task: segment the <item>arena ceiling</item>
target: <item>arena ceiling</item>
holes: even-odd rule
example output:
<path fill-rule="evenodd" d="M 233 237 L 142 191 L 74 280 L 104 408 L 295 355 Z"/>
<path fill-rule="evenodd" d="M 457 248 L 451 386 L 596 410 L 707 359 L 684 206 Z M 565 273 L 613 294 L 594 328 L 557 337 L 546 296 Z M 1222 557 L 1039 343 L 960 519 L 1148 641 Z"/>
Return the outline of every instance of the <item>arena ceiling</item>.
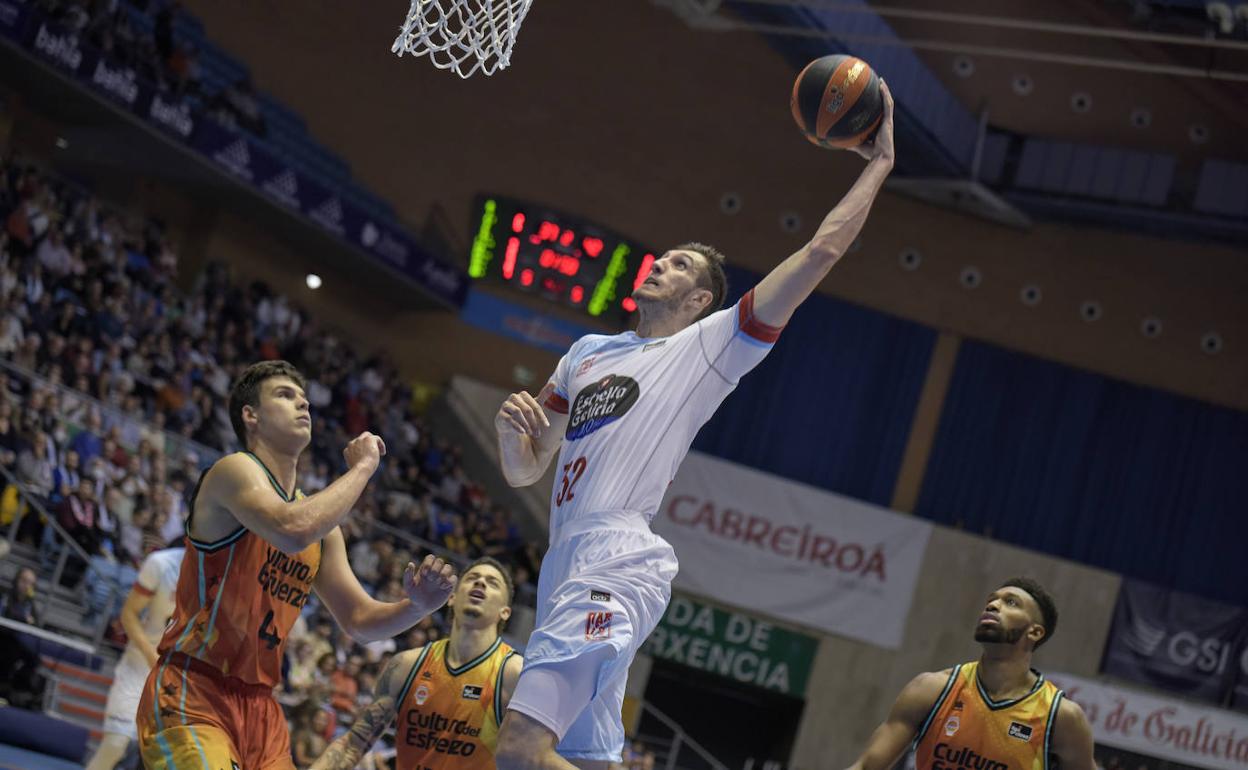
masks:
<path fill-rule="evenodd" d="M 879 43 L 910 48 L 968 111 L 986 114 L 989 125 L 1021 134 L 1174 154 L 1183 162 L 1211 157 L 1248 160 L 1248 35 L 1244 34 L 1248 19 L 1232 17 L 1233 30 L 1224 35 L 1201 2 L 1149 2 L 1145 0 L 951 0 L 937 4 L 912 0 L 892 0 L 888 3 L 835 0 L 664 0 L 665 4 L 699 28 L 724 34 L 747 31 L 765 35 L 796 62 L 808 59 L 812 51 L 855 50 Z M 863 16 L 881 20 L 896 34 L 893 38 L 863 23 Z"/>

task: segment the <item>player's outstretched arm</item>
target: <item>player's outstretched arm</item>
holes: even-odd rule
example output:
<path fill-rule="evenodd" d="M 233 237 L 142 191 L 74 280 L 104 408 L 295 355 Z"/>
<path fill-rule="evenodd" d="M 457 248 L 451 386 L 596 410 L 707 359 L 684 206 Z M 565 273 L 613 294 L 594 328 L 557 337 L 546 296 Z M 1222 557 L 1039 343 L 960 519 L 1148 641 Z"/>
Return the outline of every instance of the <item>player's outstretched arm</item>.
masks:
<path fill-rule="evenodd" d="M 350 442 L 343 451 L 349 470 L 323 490 L 306 498 L 286 502 L 277 497 L 265 471 L 251 459 L 240 454 L 228 456 L 216 464 L 205 478 L 198 498 L 217 511 L 224 511 L 250 530 L 286 553 L 296 553 L 323 538 L 349 514 L 385 454 L 385 446 L 380 437 L 366 431 Z M 228 534 L 230 527 L 216 535 Z"/>
<path fill-rule="evenodd" d="M 923 673 L 911 680 L 898 696 L 884 722 L 877 727 L 871 736 L 863 753 L 848 770 L 889 770 L 902 756 L 940 695 L 949 677 L 949 671 L 937 673 Z"/>
<path fill-rule="evenodd" d="M 502 405 L 494 420 L 499 442 L 500 463 L 504 477 L 512 487 L 530 486 L 541 478 L 553 457 L 558 453 L 568 416 L 547 408 L 545 404 L 554 389 L 554 383 L 548 383 L 535 398 L 527 392 L 512 393 Z"/>
<path fill-rule="evenodd" d="M 356 767 L 360 760 L 395 719 L 406 675 L 423 649 L 418 649 L 394 655 L 383 671 L 374 690 L 374 700 L 358 711 L 349 731 L 337 738 L 311 766 L 310 770 L 350 770 Z"/>
<path fill-rule="evenodd" d="M 398 602 L 381 602 L 368 595 L 349 565 L 344 536 L 339 528 L 335 528 L 324 539 L 320 568 L 313 584 L 318 595 L 342 628 L 355 639 L 365 643 L 392 637 L 408 629 L 446 603 L 458 580 L 453 566 L 432 555 L 426 556 L 420 566 L 409 563 L 402 582 L 408 597 Z"/>
<path fill-rule="evenodd" d="M 1081 707 L 1068 699 L 1063 698 L 1052 729 L 1053 733 L 1050 738 L 1052 750 L 1060 759 L 1060 767 L 1064 770 L 1094 770 L 1096 765 L 1093 753 L 1094 741 L 1090 726 Z"/>
<path fill-rule="evenodd" d="M 849 191 L 825 218 L 810 241 L 769 273 L 754 290 L 754 316 L 763 324 L 778 327 L 784 326 L 800 303 L 811 294 L 838 260 L 845 254 L 860 232 L 875 200 L 894 164 L 895 154 L 893 139 L 893 101 L 886 85 L 882 81 L 880 86 L 884 104 L 884 114 L 873 144 L 854 150 L 870 161 Z"/>

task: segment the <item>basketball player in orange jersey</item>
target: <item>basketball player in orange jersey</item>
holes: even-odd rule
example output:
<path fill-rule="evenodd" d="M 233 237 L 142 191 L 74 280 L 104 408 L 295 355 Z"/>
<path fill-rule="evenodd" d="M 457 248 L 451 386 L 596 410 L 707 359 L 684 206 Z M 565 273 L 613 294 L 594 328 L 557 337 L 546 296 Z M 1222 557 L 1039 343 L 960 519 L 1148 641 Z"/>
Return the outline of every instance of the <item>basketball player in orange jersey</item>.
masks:
<path fill-rule="evenodd" d="M 976 626 L 974 638 L 984 647 L 980 659 L 939 672 L 919 674 L 902 690 L 885 721 L 873 733 L 863 754 L 849 770 L 889 770 L 910 746 L 914 747 L 917 770 L 1050 770 L 1050 757 L 1056 757 L 1062 770 L 1094 770 L 1092 733 L 1083 711 L 1031 665 L 1034 650 L 1048 640 L 1056 630 L 1057 612 L 1053 599 L 1038 582 L 1025 578 L 1014 578 L 992 593 Z"/>
<path fill-rule="evenodd" d="M 302 375 L 286 361 L 266 361 L 248 367 L 233 386 L 228 408 L 235 432 L 246 450 L 222 458 L 202 475 L 190 500 L 185 556 L 180 569 L 174 614 L 158 647 L 159 657 L 145 684 L 136 718 L 143 762 L 149 770 L 276 770 L 293 770 L 287 722 L 271 691 L 279 684 L 286 637 L 313 589 L 345 630 L 360 641 L 384 639 L 404 631 L 444 603 L 456 584 L 452 568 L 429 556 L 418 569 L 409 563 L 403 582 L 408 598 L 391 604 L 371 599 L 351 571 L 339 523 L 347 516 L 386 452 L 382 439 L 365 431 L 343 450 L 348 471 L 321 492 L 306 498 L 294 488 L 297 460 L 311 440 L 311 420 Z"/>
<path fill-rule="evenodd" d="M 396 720 L 396 770 L 424 770 L 451 766 L 460 770 L 493 770 L 498 730 L 522 666 L 521 657 L 499 637 L 510 615 L 514 586 L 509 570 L 495 560 L 486 556 L 472 563 L 463 574 L 449 604 L 452 614 L 452 631 L 447 638 L 393 656 L 379 679 L 374 700 L 358 714 L 349 731 L 332 743 L 310 770 L 352 770 L 380 735 Z"/>

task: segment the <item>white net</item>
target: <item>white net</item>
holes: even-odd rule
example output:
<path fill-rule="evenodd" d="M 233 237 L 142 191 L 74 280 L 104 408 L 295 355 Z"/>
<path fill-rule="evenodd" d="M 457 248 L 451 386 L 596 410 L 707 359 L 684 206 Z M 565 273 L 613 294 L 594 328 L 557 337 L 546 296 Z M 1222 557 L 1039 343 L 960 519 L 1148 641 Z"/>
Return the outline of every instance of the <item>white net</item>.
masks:
<path fill-rule="evenodd" d="M 450 69 L 465 79 L 479 71 L 488 76 L 509 65 L 511 53 L 521 24 L 534 0 L 413 0 L 400 34 L 391 49 L 398 55 L 428 56 L 434 65 L 442 69 Z"/>

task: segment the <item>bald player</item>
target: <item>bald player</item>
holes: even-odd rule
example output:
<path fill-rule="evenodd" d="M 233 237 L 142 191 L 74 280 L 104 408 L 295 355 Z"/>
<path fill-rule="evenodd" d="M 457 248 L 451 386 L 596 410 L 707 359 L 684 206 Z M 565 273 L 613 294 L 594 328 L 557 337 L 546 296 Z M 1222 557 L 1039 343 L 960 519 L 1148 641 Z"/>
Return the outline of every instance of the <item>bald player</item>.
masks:
<path fill-rule="evenodd" d="M 288 724 L 271 691 L 279 684 L 287 635 L 313 590 L 348 634 L 363 642 L 388 638 L 402 632 L 444 604 L 457 583 L 451 567 L 428 555 L 420 567 L 408 564 L 403 583 L 407 598 L 393 603 L 376 601 L 366 593 L 351 570 L 339 523 L 346 518 L 386 452 L 381 438 L 365 431 L 343 449 L 348 471 L 322 491 L 306 498 L 295 488 L 297 460 L 311 441 L 311 420 L 303 376 L 286 361 L 265 361 L 248 367 L 233 386 L 229 401 L 229 415 L 243 451 L 224 457 L 206 471 L 195 488 L 186 525 L 186 550 L 179 574 L 174 615 L 158 647 L 159 656 L 144 687 L 137 715 L 141 755 L 149 770 L 198 769 L 293 770 Z"/>

